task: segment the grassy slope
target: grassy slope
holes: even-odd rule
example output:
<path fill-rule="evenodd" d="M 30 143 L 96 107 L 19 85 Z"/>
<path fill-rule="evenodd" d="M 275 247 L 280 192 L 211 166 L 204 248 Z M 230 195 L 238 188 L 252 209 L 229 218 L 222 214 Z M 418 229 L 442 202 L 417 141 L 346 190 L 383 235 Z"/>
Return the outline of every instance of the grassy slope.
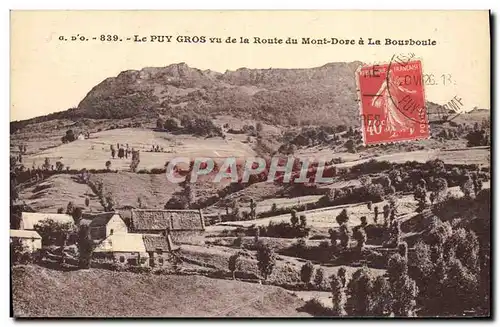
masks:
<path fill-rule="evenodd" d="M 239 316 L 298 316 L 307 314 L 296 311 L 305 304 L 281 288 L 228 280 L 220 280 L 197 276 L 166 276 L 144 275 L 93 269 L 86 271 L 65 272 L 50 270 L 36 266 L 21 266 L 13 268 L 13 287 L 12 292 L 14 313 L 15 317 L 138 317 Z"/>

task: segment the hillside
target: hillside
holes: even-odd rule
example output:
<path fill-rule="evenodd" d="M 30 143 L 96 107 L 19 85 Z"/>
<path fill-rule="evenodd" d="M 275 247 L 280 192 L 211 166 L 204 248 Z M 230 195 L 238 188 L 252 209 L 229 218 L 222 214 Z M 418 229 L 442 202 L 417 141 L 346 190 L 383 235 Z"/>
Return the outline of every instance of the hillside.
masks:
<path fill-rule="evenodd" d="M 12 296 L 14 317 L 194 317 L 215 317 L 236 316 L 241 317 L 308 316 L 298 311 L 305 303 L 281 288 L 229 280 L 220 280 L 197 276 L 182 276 L 172 275 L 166 276 L 146 275 L 93 269 L 86 271 L 75 271 L 65 272 L 46 269 L 38 266 L 20 266 L 12 268 Z M 62 297 L 66 301 L 59 301 Z"/>
<path fill-rule="evenodd" d="M 31 123 L 59 119 L 91 118 L 96 119 L 121 119 L 140 116 L 147 117 L 155 117 L 159 114 L 172 115 L 217 113 L 262 120 L 275 123 L 296 123 L 303 120 L 306 115 L 311 123 L 323 123 L 330 121 L 336 124 L 350 124 L 357 121 L 358 112 L 356 98 L 355 71 L 362 62 L 330 63 L 320 67 L 305 69 L 249 69 L 245 68 L 219 73 L 190 67 L 184 63 L 174 64 L 164 67 L 151 67 L 121 72 L 118 76 L 107 78 L 92 89 L 79 104 L 77 108 L 11 124 L 13 130 Z"/>

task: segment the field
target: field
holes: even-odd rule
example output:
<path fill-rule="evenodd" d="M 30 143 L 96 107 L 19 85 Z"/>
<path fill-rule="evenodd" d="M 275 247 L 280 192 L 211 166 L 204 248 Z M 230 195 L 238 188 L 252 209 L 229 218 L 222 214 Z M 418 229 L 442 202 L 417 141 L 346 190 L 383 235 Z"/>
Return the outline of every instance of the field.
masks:
<path fill-rule="evenodd" d="M 185 157 L 189 158 L 202 157 L 220 158 L 231 157 L 251 157 L 256 156 L 250 145 L 240 142 L 245 138 L 239 135 L 223 140 L 219 138 L 199 138 L 188 135 L 176 135 L 144 129 L 134 128 L 127 128 L 123 129 L 115 129 L 91 134 L 90 139 L 78 140 L 71 143 L 63 144 L 59 141 L 60 145 L 35 153 L 26 155 L 23 159 L 27 167 L 42 165 L 47 157 L 53 165 L 57 160 L 74 169 L 104 169 L 106 161 L 112 161 L 111 169 L 116 170 L 129 170 L 131 158 L 125 159 L 111 158 L 110 146 L 119 144 L 124 146 L 128 144 L 130 149 L 140 150 L 141 154 L 138 170 L 142 169 L 163 168 L 168 160 L 174 157 Z M 153 146 L 159 146 L 165 152 L 150 152 Z"/>
<path fill-rule="evenodd" d="M 330 228 L 337 225 L 335 218 L 343 209 L 347 209 L 350 218 L 348 223 L 352 227 L 361 224 L 360 217 L 363 216 L 367 216 L 369 222 L 373 219 L 373 212 L 368 210 L 367 203 L 359 203 L 361 204 L 343 205 L 323 208 L 298 212 L 298 214 L 306 214 L 308 225 L 314 228 Z M 290 214 L 284 214 L 271 217 L 248 221 L 228 222 L 219 223 L 218 226 L 244 227 L 248 227 L 253 225 L 260 226 L 267 225 L 272 221 L 276 223 L 283 221 L 290 222 Z M 405 214 L 414 211 L 416 206 L 412 196 L 406 196 L 399 201 L 398 214 Z M 384 201 L 379 203 L 373 203 L 373 206 L 378 206 L 380 209 L 388 202 Z"/>
<path fill-rule="evenodd" d="M 197 276 L 180 276 L 170 275 L 166 276 L 144 275 L 95 269 L 66 272 L 51 270 L 36 266 L 19 266 L 12 269 L 12 293 L 14 316 L 19 317 L 185 317 L 224 317 L 237 316 L 241 317 L 308 316 L 308 314 L 299 311 L 304 302 L 278 287 L 240 282 L 231 280 L 220 280 Z"/>

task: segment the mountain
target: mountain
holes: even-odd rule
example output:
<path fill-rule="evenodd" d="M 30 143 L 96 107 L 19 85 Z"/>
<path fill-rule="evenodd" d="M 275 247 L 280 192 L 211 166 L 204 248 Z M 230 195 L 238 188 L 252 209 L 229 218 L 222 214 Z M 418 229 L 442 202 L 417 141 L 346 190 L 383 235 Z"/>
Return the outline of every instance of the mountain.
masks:
<path fill-rule="evenodd" d="M 351 63 L 331 63 L 320 67 L 307 69 L 253 69 L 241 68 L 235 71 L 228 71 L 221 73 L 193 68 L 183 63 L 175 64 L 160 68 L 146 68 L 139 70 L 124 71 L 115 77 L 108 78 L 93 88 L 79 104 L 73 114 L 80 117 L 95 118 L 125 118 L 140 115 L 155 115 L 162 113 L 180 116 L 186 113 L 209 114 L 220 113 L 281 123 L 290 123 L 307 120 L 313 123 L 342 124 L 350 124 L 358 117 L 356 97 L 355 71 L 361 62 Z"/>
<path fill-rule="evenodd" d="M 92 88 L 76 108 L 20 122 L 12 122 L 11 130 L 21 128 L 31 123 L 65 118 L 72 119 L 78 118 L 115 119 L 142 117 L 156 118 L 160 115 L 167 116 L 227 114 L 237 117 L 254 119 L 283 125 L 305 123 L 328 125 L 356 125 L 359 121 L 359 113 L 356 90 L 355 71 L 363 63 L 357 61 L 349 63 L 329 63 L 319 67 L 303 69 L 255 69 L 241 68 L 223 73 L 193 68 L 184 63 L 173 64 L 165 67 L 149 67 L 138 70 L 123 71 L 118 76 L 108 78 Z M 439 107 L 435 104 L 429 103 L 429 109 Z"/>

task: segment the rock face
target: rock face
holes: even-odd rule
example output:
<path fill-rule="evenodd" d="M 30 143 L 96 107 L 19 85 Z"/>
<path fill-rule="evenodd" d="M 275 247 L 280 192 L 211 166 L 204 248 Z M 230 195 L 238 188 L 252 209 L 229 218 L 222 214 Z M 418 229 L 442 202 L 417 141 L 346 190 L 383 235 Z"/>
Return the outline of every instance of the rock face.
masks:
<path fill-rule="evenodd" d="M 145 68 L 139 71 L 124 71 L 116 77 L 108 78 L 93 88 L 80 103 L 74 113 L 80 117 L 93 118 L 125 118 L 140 115 L 155 115 L 159 113 L 179 115 L 196 113 L 200 114 L 221 113 L 281 123 L 308 122 L 318 124 L 352 124 L 357 121 L 358 111 L 356 96 L 355 71 L 362 62 L 330 63 L 320 67 L 305 69 L 253 69 L 241 68 L 234 71 L 227 71 L 223 74 L 207 70 L 203 71 L 189 66 L 184 63 L 174 64 L 160 68 Z"/>

